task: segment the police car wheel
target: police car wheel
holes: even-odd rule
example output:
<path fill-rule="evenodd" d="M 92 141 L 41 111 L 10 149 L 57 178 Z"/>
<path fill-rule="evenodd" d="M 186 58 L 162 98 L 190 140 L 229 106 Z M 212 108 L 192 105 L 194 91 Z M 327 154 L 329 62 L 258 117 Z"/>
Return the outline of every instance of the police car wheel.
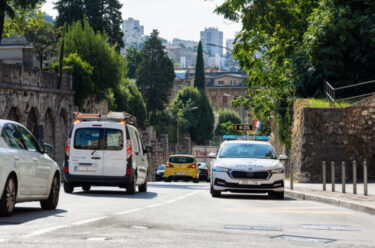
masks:
<path fill-rule="evenodd" d="M 210 188 L 210 192 L 213 198 L 214 197 L 221 197 L 221 191 L 218 191 L 214 190 L 212 184 Z"/>

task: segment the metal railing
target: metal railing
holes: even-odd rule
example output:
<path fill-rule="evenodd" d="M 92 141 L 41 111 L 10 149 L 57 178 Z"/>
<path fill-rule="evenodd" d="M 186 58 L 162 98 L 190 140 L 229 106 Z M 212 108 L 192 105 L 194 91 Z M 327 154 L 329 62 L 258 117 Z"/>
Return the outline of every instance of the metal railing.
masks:
<path fill-rule="evenodd" d="M 354 88 L 365 85 L 374 84 L 375 86 L 375 80 L 371 80 L 373 81 L 368 81 L 351 85 L 334 88 L 329 82 L 325 81 L 324 82 L 324 93 L 326 97 L 330 102 L 333 107 L 335 107 L 335 103 L 341 101 L 351 100 L 353 99 L 365 97 L 375 94 L 375 92 L 368 93 L 356 95 L 348 97 L 342 98 L 337 99 L 337 92 L 342 90 Z"/>

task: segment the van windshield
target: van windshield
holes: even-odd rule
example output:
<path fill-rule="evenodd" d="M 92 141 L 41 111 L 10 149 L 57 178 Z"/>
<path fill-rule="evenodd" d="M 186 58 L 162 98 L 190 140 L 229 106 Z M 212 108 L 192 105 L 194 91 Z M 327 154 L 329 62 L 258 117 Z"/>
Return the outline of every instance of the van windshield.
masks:
<path fill-rule="evenodd" d="M 123 134 L 122 130 L 117 129 L 95 128 L 80 128 L 75 131 L 74 140 L 74 149 L 99 150 L 122 150 L 124 145 L 123 138 Z"/>
<path fill-rule="evenodd" d="M 176 156 L 174 157 L 170 157 L 169 160 L 170 163 L 193 163 L 194 161 L 195 160 L 191 157 Z"/>

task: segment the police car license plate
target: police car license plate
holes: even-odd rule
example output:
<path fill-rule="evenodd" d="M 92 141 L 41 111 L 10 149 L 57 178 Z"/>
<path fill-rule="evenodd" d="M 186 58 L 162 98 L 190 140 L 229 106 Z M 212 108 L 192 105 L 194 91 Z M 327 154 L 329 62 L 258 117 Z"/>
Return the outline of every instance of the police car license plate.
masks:
<path fill-rule="evenodd" d="M 96 168 L 92 166 L 75 166 L 74 169 L 77 172 L 96 172 Z"/>
<path fill-rule="evenodd" d="M 257 180 L 239 180 L 239 184 L 242 185 L 261 185 L 261 181 Z"/>

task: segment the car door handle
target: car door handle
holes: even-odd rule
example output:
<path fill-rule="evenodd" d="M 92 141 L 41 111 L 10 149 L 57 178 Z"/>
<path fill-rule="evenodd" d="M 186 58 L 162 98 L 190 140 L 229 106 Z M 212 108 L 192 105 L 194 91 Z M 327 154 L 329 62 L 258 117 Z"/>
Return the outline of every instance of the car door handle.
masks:
<path fill-rule="evenodd" d="M 101 159 L 101 157 L 92 157 L 91 159 L 97 160 Z"/>

